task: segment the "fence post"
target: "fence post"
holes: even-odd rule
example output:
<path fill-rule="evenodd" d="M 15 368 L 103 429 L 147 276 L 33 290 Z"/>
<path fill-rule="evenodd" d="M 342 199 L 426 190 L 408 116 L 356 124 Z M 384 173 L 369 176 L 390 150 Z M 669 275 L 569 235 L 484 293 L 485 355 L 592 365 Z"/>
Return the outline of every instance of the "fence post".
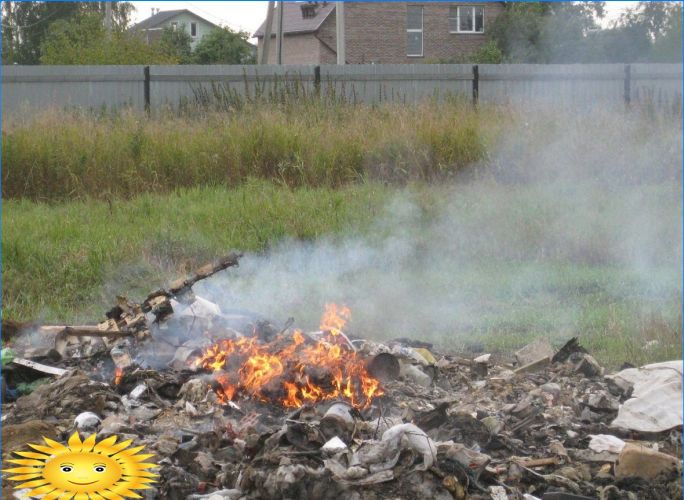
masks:
<path fill-rule="evenodd" d="M 472 96 L 473 106 L 477 106 L 479 98 L 479 65 L 474 65 L 472 69 L 473 73 L 472 88 Z"/>
<path fill-rule="evenodd" d="M 150 67 L 145 65 L 144 70 L 144 103 L 145 111 L 149 116 L 150 112 Z"/>
<path fill-rule="evenodd" d="M 631 102 L 631 65 L 626 63 L 624 70 L 624 99 L 626 107 L 629 107 Z"/>
<path fill-rule="evenodd" d="M 320 67 L 321 66 L 317 65 L 314 68 L 314 86 L 316 97 L 319 98 L 320 96 L 320 88 L 321 78 Z"/>

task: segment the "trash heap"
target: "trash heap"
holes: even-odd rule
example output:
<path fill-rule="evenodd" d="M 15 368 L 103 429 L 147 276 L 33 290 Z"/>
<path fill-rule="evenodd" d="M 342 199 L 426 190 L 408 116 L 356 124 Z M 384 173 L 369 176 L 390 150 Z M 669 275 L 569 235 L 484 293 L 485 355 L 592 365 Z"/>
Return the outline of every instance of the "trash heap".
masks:
<path fill-rule="evenodd" d="M 233 253 L 137 303 L 121 297 L 100 325 L 66 326 L 10 325 L 15 331 L 3 353 L 2 458 L 46 437 L 63 442 L 73 432 L 130 439 L 155 455 L 160 480 L 151 489 L 138 492 L 145 498 L 205 499 L 415 499 L 656 499 L 681 498 L 682 361 L 659 363 L 608 374 L 574 337 L 558 350 L 541 338 L 511 355 L 438 352 L 432 345 L 405 338 L 383 344 L 349 334 L 339 313 L 323 322 L 321 332 L 301 332 L 291 320 L 281 326 L 253 314 L 226 312 L 191 291 L 196 282 L 237 264 L 240 256 Z M 5 478 L 2 498 L 22 497 Z"/>

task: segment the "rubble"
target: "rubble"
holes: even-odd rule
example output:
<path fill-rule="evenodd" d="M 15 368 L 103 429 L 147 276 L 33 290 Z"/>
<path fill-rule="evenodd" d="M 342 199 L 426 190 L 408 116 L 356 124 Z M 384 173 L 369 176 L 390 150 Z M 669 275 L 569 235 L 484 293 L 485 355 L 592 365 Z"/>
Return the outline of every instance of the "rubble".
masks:
<path fill-rule="evenodd" d="M 644 446 L 638 446 L 629 444 L 624 447 L 619 456 L 615 468 L 615 475 L 617 479 L 629 477 L 639 477 L 643 479 L 650 480 L 656 479 L 660 475 L 667 476 L 674 473 L 681 478 L 681 463 L 679 459 L 663 453 L 658 452 Z"/>
<path fill-rule="evenodd" d="M 50 339 L 47 350 L 21 344 L 21 330 L 13 336 L 13 352 L 2 365 L 11 392 L 20 383 L 45 382 L 15 401 L 3 400 L 3 455 L 43 436 L 62 441 L 75 429 L 134 441 L 154 453 L 160 479 L 144 498 L 221 499 L 293 498 L 374 500 L 378 498 L 496 499 L 656 499 L 681 497 L 681 361 L 633 368 L 603 377 L 604 368 L 573 338 L 557 351 L 543 338 L 511 355 L 440 351 L 432 345 L 404 339 L 381 343 L 360 339 L 345 329 L 349 310 L 334 307 L 317 332 L 298 331 L 292 320 L 280 326 L 256 315 L 225 313 L 217 305 L 193 294 L 193 283 L 238 263 L 235 254 L 148 296 L 141 305 L 120 297 L 101 325 L 42 329 L 37 324 L 26 327 Z M 5 480 L 2 497 L 11 497 Z"/>

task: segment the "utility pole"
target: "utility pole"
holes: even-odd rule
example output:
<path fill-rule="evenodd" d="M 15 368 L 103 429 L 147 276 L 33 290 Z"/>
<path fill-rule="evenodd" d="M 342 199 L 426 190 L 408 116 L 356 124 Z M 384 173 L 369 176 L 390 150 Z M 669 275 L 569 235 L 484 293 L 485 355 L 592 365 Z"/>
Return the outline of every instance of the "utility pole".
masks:
<path fill-rule="evenodd" d="M 264 31 L 264 38 L 261 55 L 259 62 L 259 64 L 267 64 L 271 40 L 271 36 L 275 1 L 269 1 L 268 5 L 266 21 Z"/>
<path fill-rule="evenodd" d="M 284 6 L 284 2 L 281 0 L 278 3 L 278 10 L 276 37 L 276 62 L 278 65 L 282 65 L 282 50 L 283 28 Z"/>
<path fill-rule="evenodd" d="M 108 36 L 111 37 L 112 29 L 112 6 L 111 1 L 106 1 L 105 4 L 105 26 Z"/>
<path fill-rule="evenodd" d="M 337 65 L 346 65 L 345 39 L 345 30 L 344 7 L 344 2 L 339 0 L 336 4 L 336 38 L 337 60 Z"/>

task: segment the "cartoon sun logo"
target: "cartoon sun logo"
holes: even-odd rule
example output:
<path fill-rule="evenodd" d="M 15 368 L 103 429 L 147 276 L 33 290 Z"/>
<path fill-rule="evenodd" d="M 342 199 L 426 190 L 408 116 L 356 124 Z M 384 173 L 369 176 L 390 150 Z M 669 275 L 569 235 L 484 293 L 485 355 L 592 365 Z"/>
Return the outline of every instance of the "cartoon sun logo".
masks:
<path fill-rule="evenodd" d="M 7 479 L 15 481 L 27 481 L 17 486 L 21 488 L 31 488 L 26 497 L 42 496 L 42 500 L 65 499 L 84 500 L 93 499 L 102 500 L 107 499 L 142 498 L 132 490 L 152 488 L 146 483 L 155 482 L 158 475 L 146 470 L 155 467 L 156 464 L 143 462 L 153 454 L 138 454 L 145 446 L 128 448 L 133 442 L 129 440 L 116 444 L 117 436 L 111 436 L 97 443 L 95 433 L 82 441 L 77 431 L 68 439 L 68 447 L 50 439 L 43 437 L 47 446 L 29 443 L 30 447 L 37 451 L 14 452 L 23 459 L 12 459 L 7 461 L 21 466 L 2 471 L 18 474 Z"/>

